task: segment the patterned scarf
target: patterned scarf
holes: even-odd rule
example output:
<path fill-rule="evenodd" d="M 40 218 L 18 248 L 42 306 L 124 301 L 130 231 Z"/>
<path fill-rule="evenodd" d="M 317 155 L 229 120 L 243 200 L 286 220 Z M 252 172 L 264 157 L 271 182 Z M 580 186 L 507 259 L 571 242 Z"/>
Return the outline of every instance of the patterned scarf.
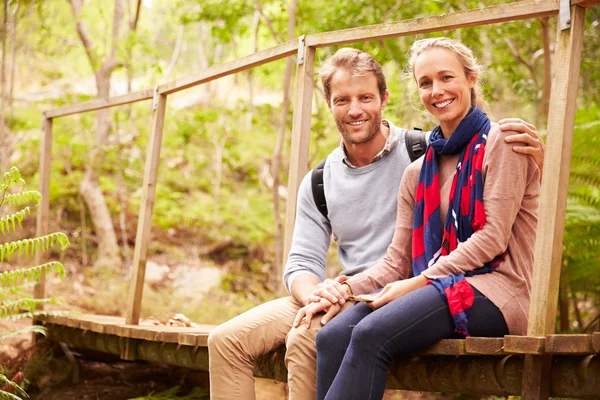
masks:
<path fill-rule="evenodd" d="M 424 162 L 420 172 L 415 201 L 412 243 L 413 265 L 413 273 L 416 277 L 437 261 L 439 257 L 447 255 L 457 248 L 458 244 L 465 241 L 475 232 L 481 229 L 487 220 L 483 204 L 483 184 L 482 169 L 487 135 L 490 129 L 490 122 L 486 114 L 474 105 L 469 111 L 448 140 L 444 139 L 439 125 L 432 131 Z M 492 272 L 506 255 L 506 251 L 483 266 L 464 275 L 451 275 L 447 277 L 431 280 L 427 283 L 434 285 L 447 300 L 455 325 L 455 331 L 465 336 L 470 336 L 467 330 L 468 312 L 474 301 L 474 292 L 465 277 L 480 274 Z M 443 230 L 441 226 L 440 207 L 440 191 L 437 155 L 449 155 L 461 153 L 454 176 L 449 197 L 449 206 Z"/>

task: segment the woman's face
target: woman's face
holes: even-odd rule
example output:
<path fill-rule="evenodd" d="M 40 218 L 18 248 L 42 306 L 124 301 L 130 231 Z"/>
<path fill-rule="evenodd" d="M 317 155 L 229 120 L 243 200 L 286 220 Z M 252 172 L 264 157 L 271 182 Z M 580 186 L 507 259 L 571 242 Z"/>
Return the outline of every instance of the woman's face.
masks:
<path fill-rule="evenodd" d="M 421 99 L 426 108 L 438 119 L 444 137 L 448 138 L 456 128 L 471 106 L 471 90 L 476 82 L 476 78 L 466 76 L 462 65 L 457 56 L 452 51 L 442 48 L 434 47 L 426 50 L 418 56 L 414 64 L 414 76 L 418 86 Z"/>

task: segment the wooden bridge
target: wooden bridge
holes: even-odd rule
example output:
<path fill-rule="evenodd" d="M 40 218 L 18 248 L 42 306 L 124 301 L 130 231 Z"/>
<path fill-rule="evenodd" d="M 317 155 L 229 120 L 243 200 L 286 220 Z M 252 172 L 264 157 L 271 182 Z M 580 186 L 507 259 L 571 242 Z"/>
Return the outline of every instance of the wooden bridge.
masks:
<path fill-rule="evenodd" d="M 542 189 L 527 336 L 507 336 L 503 338 L 469 338 L 465 340 L 442 340 L 423 353 L 396 362 L 390 369 L 388 387 L 399 389 L 477 394 L 522 395 L 524 399 L 544 399 L 550 396 L 589 398 L 600 398 L 600 332 L 589 335 L 554 335 L 573 131 L 579 69 L 584 32 L 585 9 L 597 4 L 599 0 L 525 0 L 502 5 L 455 13 L 311 35 L 208 69 L 198 74 L 143 91 L 48 111 L 43 114 L 43 137 L 41 147 L 40 188 L 43 198 L 37 221 L 37 235 L 48 232 L 50 169 L 53 118 L 152 99 L 152 127 L 147 152 L 127 313 L 125 318 L 91 315 L 49 318 L 44 321 L 51 339 L 66 342 L 77 348 L 86 348 L 117 355 L 124 359 L 154 361 L 208 371 L 207 340 L 211 327 L 177 328 L 140 324 L 140 312 L 167 98 L 170 94 L 257 66 L 298 54 L 286 222 L 284 255 L 289 251 L 295 218 L 296 200 L 299 183 L 308 170 L 308 153 L 316 48 L 525 19 L 559 15 Z M 286 381 L 282 348 L 256 360 L 255 375 Z M 44 298 L 45 284 L 44 279 L 36 286 L 35 295 Z"/>

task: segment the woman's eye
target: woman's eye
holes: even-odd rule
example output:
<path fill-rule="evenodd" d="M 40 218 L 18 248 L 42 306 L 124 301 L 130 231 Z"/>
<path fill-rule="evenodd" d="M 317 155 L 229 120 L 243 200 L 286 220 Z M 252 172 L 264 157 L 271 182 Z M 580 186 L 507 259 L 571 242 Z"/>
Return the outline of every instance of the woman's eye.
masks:
<path fill-rule="evenodd" d="M 444 80 L 448 80 L 452 78 L 452 76 L 451 75 L 447 75 L 443 77 Z"/>
<path fill-rule="evenodd" d="M 422 81 L 420 84 L 420 86 L 421 88 L 429 86 L 432 83 L 429 81 Z"/>

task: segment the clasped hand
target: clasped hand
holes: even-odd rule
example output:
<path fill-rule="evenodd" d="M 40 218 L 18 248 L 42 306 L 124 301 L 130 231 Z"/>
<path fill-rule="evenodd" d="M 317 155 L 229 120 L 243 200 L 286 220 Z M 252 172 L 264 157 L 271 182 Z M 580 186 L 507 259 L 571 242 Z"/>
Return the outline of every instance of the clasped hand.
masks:
<path fill-rule="evenodd" d="M 307 297 L 306 305 L 299 310 L 293 324 L 294 327 L 298 327 L 302 322 L 306 322 L 306 328 L 309 329 L 311 324 L 312 318 L 316 315 L 324 312 L 325 314 L 321 319 L 321 324 L 324 325 L 339 312 L 348 298 L 349 294 L 343 286 L 342 283 L 346 281 L 347 277 L 343 275 L 333 279 L 327 279 L 317 285 L 311 294 Z"/>

